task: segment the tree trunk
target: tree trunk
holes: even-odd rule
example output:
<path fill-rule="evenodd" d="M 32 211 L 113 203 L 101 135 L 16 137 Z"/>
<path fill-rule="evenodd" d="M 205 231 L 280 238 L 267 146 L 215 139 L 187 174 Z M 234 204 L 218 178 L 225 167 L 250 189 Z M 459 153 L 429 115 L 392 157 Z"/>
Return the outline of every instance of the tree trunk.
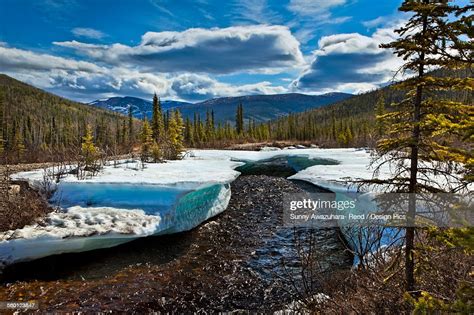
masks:
<path fill-rule="evenodd" d="M 415 290 L 415 284 L 414 271 L 415 267 L 414 250 L 414 242 L 415 232 L 414 223 L 416 211 L 416 198 L 414 194 L 417 192 L 418 155 L 419 155 L 420 128 L 421 114 L 421 106 L 423 94 L 423 87 L 418 84 L 413 106 L 413 121 L 412 142 L 410 160 L 409 207 L 407 217 L 407 223 L 405 239 L 405 264 L 406 286 L 406 291 L 411 292 Z M 424 77 L 424 65 L 425 55 L 423 51 L 419 55 L 418 80 Z M 423 25 L 422 36 L 425 36 L 427 25 L 427 16 L 425 15 L 423 19 Z M 423 0 L 423 4 L 428 4 L 430 0 Z"/>

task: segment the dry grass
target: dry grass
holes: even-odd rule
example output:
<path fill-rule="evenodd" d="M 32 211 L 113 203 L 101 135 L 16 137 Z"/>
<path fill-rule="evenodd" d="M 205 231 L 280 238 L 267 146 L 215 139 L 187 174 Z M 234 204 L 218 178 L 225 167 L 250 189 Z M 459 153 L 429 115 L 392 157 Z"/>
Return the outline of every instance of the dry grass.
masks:
<path fill-rule="evenodd" d="M 33 223 L 39 218 L 44 216 L 53 210 L 41 195 L 29 187 L 27 182 L 10 181 L 9 176 L 11 172 L 9 168 L 4 166 L 0 168 L 1 183 L 0 181 L 0 231 L 5 231 L 20 228 Z M 19 191 L 11 191 L 12 185 L 19 186 Z"/>
<path fill-rule="evenodd" d="M 405 290 L 403 255 L 395 253 L 390 260 L 366 268 L 362 270 L 356 270 L 339 273 L 323 283 L 322 292 L 331 298 L 308 306 L 314 313 L 323 314 L 397 314 L 412 313 L 413 305 L 407 301 Z M 416 254 L 416 277 L 418 293 L 425 292 L 447 304 L 451 304 L 458 298 L 457 293 L 462 286 L 471 288 L 472 293 L 474 283 L 473 274 L 474 256 L 467 253 L 461 248 L 449 247 L 438 241 L 427 237 L 423 231 L 419 231 Z"/>

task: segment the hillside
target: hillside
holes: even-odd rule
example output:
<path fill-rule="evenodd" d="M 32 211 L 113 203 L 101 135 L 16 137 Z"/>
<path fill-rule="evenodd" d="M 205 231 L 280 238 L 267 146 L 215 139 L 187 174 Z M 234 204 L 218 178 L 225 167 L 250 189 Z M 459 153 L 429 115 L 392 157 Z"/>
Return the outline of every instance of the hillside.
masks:
<path fill-rule="evenodd" d="M 116 150 L 127 141 L 128 137 L 127 133 L 128 121 L 126 117 L 110 111 L 92 107 L 62 98 L 14 79 L 6 75 L 0 74 L 0 150 L 4 150 L 11 163 L 22 161 L 38 161 L 55 159 L 59 155 L 69 152 L 76 156 L 81 143 L 82 137 L 88 124 L 92 127 L 97 144 L 105 149 Z"/>
<path fill-rule="evenodd" d="M 217 98 L 194 104 L 174 101 L 162 101 L 162 107 L 165 111 L 174 108 L 178 107 L 183 116 L 193 119 L 195 113 L 199 114 L 201 118 L 205 116 L 207 111 L 214 111 L 215 123 L 223 123 L 227 122 L 234 123 L 237 106 L 243 103 L 246 119 L 251 119 L 257 122 L 263 122 L 287 115 L 290 113 L 296 113 L 323 106 L 345 99 L 351 96 L 350 94 L 340 93 L 332 93 L 321 95 L 308 95 L 293 93 L 288 94 L 264 95 L 255 95 L 235 97 L 229 97 Z M 99 101 L 95 101 L 89 104 L 97 107 L 110 109 L 122 113 L 126 113 L 130 104 L 134 110 L 134 116 L 138 118 L 142 118 L 145 112 L 149 118 L 151 115 L 151 101 L 129 97 L 115 97 L 107 100 Z"/>
<path fill-rule="evenodd" d="M 306 140 L 316 142 L 324 146 L 372 146 L 379 136 L 376 129 L 375 112 L 376 103 L 382 95 L 386 111 L 392 110 L 392 104 L 401 101 L 405 94 L 404 91 L 395 88 L 395 84 L 377 90 L 354 96 L 331 105 L 297 114 L 293 114 L 269 122 L 271 138 L 277 140 Z M 468 104 L 474 104 L 474 93 L 470 92 L 450 92 L 433 96 L 456 101 L 461 101 Z M 456 71 L 456 76 L 463 77 L 472 76 L 468 69 Z M 431 75 L 443 77 L 449 73 L 444 70 L 436 70 Z"/>

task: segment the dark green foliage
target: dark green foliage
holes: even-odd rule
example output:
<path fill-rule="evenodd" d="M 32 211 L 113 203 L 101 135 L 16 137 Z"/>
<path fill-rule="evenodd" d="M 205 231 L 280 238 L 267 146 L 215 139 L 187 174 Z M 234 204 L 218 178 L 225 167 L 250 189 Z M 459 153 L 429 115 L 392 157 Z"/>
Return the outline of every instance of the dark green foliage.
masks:
<path fill-rule="evenodd" d="M 236 122 L 235 120 L 236 126 L 236 130 L 237 134 L 242 134 L 242 133 L 244 129 L 244 119 L 243 108 L 242 104 L 240 104 L 237 106 L 236 115 Z"/>
<path fill-rule="evenodd" d="M 82 138 L 86 133 L 86 126 L 90 125 L 98 147 L 106 152 L 117 146 L 123 153 L 129 149 L 124 137 L 119 137 L 117 128 L 132 129 L 134 124 L 139 123 L 132 119 L 127 128 L 127 117 L 111 112 L 64 99 L 58 96 L 43 91 L 4 75 L 0 75 L 0 146 L 9 163 L 42 161 L 63 158 L 65 154 L 77 155 L 80 150 Z M 122 130 L 122 133 L 129 134 L 133 140 L 133 131 Z"/>
<path fill-rule="evenodd" d="M 153 138 L 156 142 L 160 141 L 160 137 L 164 137 L 164 125 L 162 111 L 160 100 L 158 98 L 156 94 L 154 94 L 153 101 L 152 122 L 152 124 L 151 128 L 153 133 Z"/>
<path fill-rule="evenodd" d="M 311 141 L 327 147 L 344 147 L 373 146 L 380 137 L 380 132 L 391 127 L 389 126 L 382 127 L 376 121 L 376 107 L 381 108 L 382 96 L 384 104 L 384 111 L 390 112 L 396 110 L 392 104 L 403 101 L 406 90 L 392 88 L 398 85 L 398 83 L 377 90 L 361 94 L 328 106 L 301 113 L 293 114 L 270 122 L 270 139 L 275 140 L 288 140 Z M 470 104 L 474 104 L 474 96 L 472 91 L 443 91 L 434 96 Z M 451 70 L 440 69 L 432 72 L 431 76 L 442 77 L 455 76 L 461 78 L 472 77 L 471 69 Z"/>

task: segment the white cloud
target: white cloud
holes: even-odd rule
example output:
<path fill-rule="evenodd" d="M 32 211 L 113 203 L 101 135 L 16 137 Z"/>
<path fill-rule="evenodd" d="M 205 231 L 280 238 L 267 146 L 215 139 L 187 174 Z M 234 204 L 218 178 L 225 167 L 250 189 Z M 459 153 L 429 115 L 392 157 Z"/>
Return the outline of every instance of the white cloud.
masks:
<path fill-rule="evenodd" d="M 182 32 L 148 32 L 142 36 L 141 44 L 133 47 L 117 43 L 112 45 L 98 45 L 83 43 L 75 41 L 59 42 L 54 42 L 55 45 L 74 49 L 79 53 L 102 62 L 114 65 L 123 65 L 131 67 L 138 67 L 143 70 L 163 73 L 176 72 L 192 72 L 222 74 L 249 71 L 257 72 L 272 69 L 300 66 L 305 62 L 299 47 L 299 43 L 286 26 L 255 25 L 253 26 L 238 26 L 226 28 L 215 28 L 209 29 L 195 28 L 186 30 Z"/>
<path fill-rule="evenodd" d="M 347 4 L 347 0 L 291 0 L 286 8 L 296 16 L 289 24 L 294 31 L 295 29 L 295 37 L 302 43 L 306 43 L 313 39 L 315 31 L 327 25 L 345 23 L 353 18 L 349 16 L 344 16 L 334 17 L 331 12 L 333 8 Z"/>
<path fill-rule="evenodd" d="M 376 18 L 371 20 L 363 21 L 362 24 L 363 25 L 368 28 L 373 28 L 384 24 L 387 22 L 388 18 L 387 16 L 380 16 Z"/>
<path fill-rule="evenodd" d="M 0 46 L 0 68 L 5 71 L 10 71 L 23 70 L 27 71 L 31 70 L 42 71 L 48 71 L 57 69 L 97 73 L 103 71 L 104 69 L 90 62 L 73 60 L 46 54 L 41 54 L 25 50 Z"/>
<path fill-rule="evenodd" d="M 226 96 L 237 96 L 253 94 L 275 94 L 287 92 L 287 88 L 279 86 L 272 86 L 271 83 L 266 81 L 253 84 L 239 85 L 236 86 L 219 82 L 205 75 L 187 74 L 183 74 L 173 79 L 171 86 L 174 92 L 188 100 L 200 100 Z"/>
<path fill-rule="evenodd" d="M 71 30 L 71 31 L 74 35 L 78 37 L 82 37 L 94 39 L 101 39 L 105 37 L 107 35 L 106 34 L 98 30 L 97 30 L 90 28 L 83 28 L 79 27 Z"/>
<path fill-rule="evenodd" d="M 379 48 L 380 44 L 393 41 L 397 37 L 392 28 L 379 28 L 370 36 L 365 36 L 357 33 L 339 34 L 322 37 L 318 43 L 318 49 L 313 52 L 313 59 L 310 65 L 291 85 L 292 89 L 312 92 L 317 91 L 325 92 L 332 91 L 340 91 L 356 93 L 371 90 L 393 79 L 396 72 L 404 61 L 398 58 L 390 50 Z"/>
<path fill-rule="evenodd" d="M 253 24 L 276 24 L 282 22 L 282 17 L 278 13 L 273 11 L 269 5 L 267 0 L 236 0 L 234 4 L 235 9 L 233 13 L 234 17 L 233 17 L 237 22 L 241 22 Z"/>
<path fill-rule="evenodd" d="M 306 16 L 313 16 L 328 12 L 332 8 L 338 6 L 344 5 L 346 2 L 346 0 L 290 0 L 288 7 L 289 10 L 299 15 Z"/>
<path fill-rule="evenodd" d="M 100 66 L 90 62 L 80 61 L 13 48 L 0 47 L 0 67 L 3 72 L 20 80 L 69 98 L 81 101 L 88 102 L 95 99 L 121 95 L 127 95 L 148 98 L 155 92 L 165 98 L 180 100 L 197 101 L 220 96 L 233 96 L 253 94 L 269 94 L 286 92 L 286 88 L 279 86 L 273 86 L 268 82 L 261 82 L 253 84 L 239 85 L 233 85 L 221 82 L 206 75 L 202 75 L 187 73 L 178 74 L 145 72 L 137 70 L 118 66 L 108 67 Z"/>

